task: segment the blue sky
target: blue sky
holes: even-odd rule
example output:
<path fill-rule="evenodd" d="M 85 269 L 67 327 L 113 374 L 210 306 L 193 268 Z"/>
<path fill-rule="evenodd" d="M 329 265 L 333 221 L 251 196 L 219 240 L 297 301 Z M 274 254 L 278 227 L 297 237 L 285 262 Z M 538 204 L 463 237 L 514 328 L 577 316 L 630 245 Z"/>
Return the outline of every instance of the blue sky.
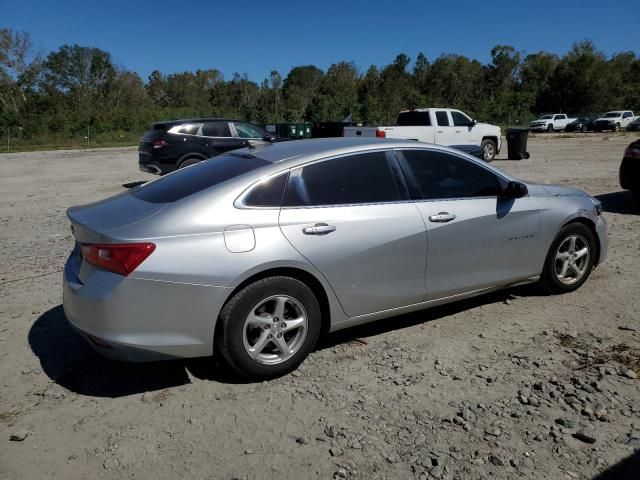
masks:
<path fill-rule="evenodd" d="M 362 72 L 371 64 L 382 65 L 390 63 L 398 53 L 405 53 L 413 59 L 422 50 L 430 61 L 443 53 L 457 53 L 486 62 L 490 59 L 490 49 L 497 44 L 509 44 L 525 54 L 544 50 L 562 54 L 569 50 L 573 42 L 590 37 L 606 54 L 639 49 L 640 4 L 635 0 L 467 1 L 350 1 L 346 0 L 242 1 L 183 0 L 179 1 L 63 0 L 0 0 L 0 27 L 29 31 L 36 46 L 47 52 L 67 43 L 98 47 L 110 52 L 118 65 L 138 72 L 145 79 L 154 68 L 166 73 L 188 70 L 217 68 L 229 79 L 234 72 L 247 73 L 252 80 L 259 82 L 275 68 L 285 75 L 292 66 L 310 64 L 326 69 L 331 63 L 343 60 L 354 61 Z"/>

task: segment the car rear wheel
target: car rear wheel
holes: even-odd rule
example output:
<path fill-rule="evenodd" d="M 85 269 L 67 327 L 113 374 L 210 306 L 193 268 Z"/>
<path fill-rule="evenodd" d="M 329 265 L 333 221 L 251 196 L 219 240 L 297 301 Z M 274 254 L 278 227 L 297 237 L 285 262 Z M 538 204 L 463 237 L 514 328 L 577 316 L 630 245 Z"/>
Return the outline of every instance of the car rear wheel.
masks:
<path fill-rule="evenodd" d="M 179 164 L 178 169 L 184 168 L 193 165 L 202 161 L 202 159 L 200 158 L 195 157 L 191 157 L 184 160 Z"/>
<path fill-rule="evenodd" d="M 593 232 L 585 225 L 580 223 L 572 223 L 562 228 L 555 237 L 547 255 L 541 281 L 543 285 L 549 293 L 556 294 L 566 293 L 576 290 L 587 280 L 595 263 L 596 245 Z"/>
<path fill-rule="evenodd" d="M 489 162 L 493 161 L 496 156 L 497 147 L 495 141 L 488 139 L 486 139 L 481 142 L 481 148 L 483 153 L 483 157 L 484 161 Z"/>
<path fill-rule="evenodd" d="M 260 380 L 279 377 L 296 369 L 314 348 L 320 334 L 321 318 L 320 306 L 313 292 L 302 281 L 289 277 L 279 276 L 263 279 L 249 285 L 234 295 L 221 312 L 222 331 L 216 337 L 218 349 L 222 354 L 229 365 L 241 374 L 253 380 Z"/>

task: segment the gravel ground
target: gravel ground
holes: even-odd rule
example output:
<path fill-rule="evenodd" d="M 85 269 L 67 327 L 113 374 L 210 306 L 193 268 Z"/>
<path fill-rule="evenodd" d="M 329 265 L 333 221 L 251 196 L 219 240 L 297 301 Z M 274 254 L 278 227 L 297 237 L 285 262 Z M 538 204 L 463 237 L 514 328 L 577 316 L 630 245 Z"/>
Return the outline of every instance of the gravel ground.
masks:
<path fill-rule="evenodd" d="M 631 135 L 590 135 L 567 138 L 550 134 L 529 139 L 530 161 L 496 160 L 495 165 L 528 180 L 575 185 L 603 199 L 610 228 L 610 257 L 578 292 L 556 297 L 541 296 L 535 287 L 522 287 L 419 313 L 392 318 L 328 336 L 297 372 L 276 381 L 244 384 L 223 367 L 208 359 L 147 364 L 124 364 L 99 358 L 66 324 L 61 306 L 61 268 L 72 246 L 65 208 L 110 195 L 152 177 L 137 170 L 135 149 L 0 154 L 0 479 L 64 478 L 251 479 L 257 478 L 470 479 L 491 478 L 638 478 L 640 444 L 640 212 L 618 185 L 617 171 L 624 147 L 632 140 Z"/>

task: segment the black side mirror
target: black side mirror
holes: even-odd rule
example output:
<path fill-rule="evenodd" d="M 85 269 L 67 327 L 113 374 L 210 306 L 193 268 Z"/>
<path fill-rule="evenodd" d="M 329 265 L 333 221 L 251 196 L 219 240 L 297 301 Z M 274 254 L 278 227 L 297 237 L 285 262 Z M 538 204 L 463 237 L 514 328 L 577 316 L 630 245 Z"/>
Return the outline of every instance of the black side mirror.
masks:
<path fill-rule="evenodd" d="M 268 132 L 263 135 L 263 140 L 271 142 L 274 142 L 276 138 L 276 137 Z"/>
<path fill-rule="evenodd" d="M 509 181 L 506 186 L 502 189 L 501 196 L 507 198 L 522 198 L 528 194 L 528 190 L 526 185 L 520 182 L 514 181 Z"/>
<path fill-rule="evenodd" d="M 469 127 L 473 127 L 478 123 L 477 120 L 473 119 L 472 119 L 470 123 L 468 125 Z"/>

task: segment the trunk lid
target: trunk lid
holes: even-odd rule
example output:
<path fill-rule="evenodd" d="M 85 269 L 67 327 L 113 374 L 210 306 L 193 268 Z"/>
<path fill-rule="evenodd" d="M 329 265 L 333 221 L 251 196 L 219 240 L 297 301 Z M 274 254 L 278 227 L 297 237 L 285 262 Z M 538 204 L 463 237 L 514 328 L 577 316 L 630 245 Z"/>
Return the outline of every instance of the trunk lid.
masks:
<path fill-rule="evenodd" d="M 67 215 L 71 223 L 74 236 L 77 241 L 83 243 L 106 243 L 110 241 L 109 232 L 140 222 L 158 213 L 166 207 L 168 203 L 152 203 L 137 198 L 129 192 L 125 192 L 118 195 L 93 203 L 72 207 L 67 210 Z"/>

